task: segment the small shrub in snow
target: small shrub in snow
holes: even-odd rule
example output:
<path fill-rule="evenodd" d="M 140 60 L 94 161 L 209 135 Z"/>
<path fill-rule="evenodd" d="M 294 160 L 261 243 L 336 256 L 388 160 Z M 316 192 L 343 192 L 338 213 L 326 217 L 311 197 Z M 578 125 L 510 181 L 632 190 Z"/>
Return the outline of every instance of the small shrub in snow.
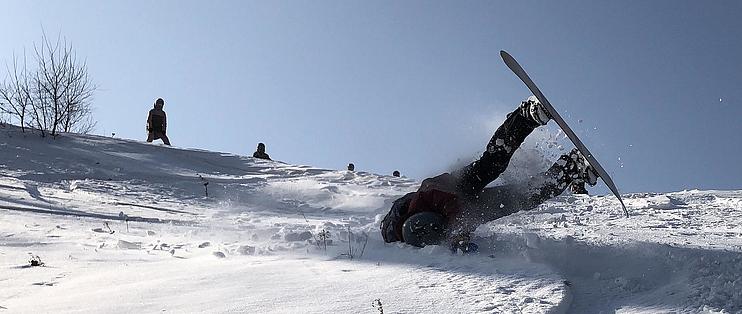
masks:
<path fill-rule="evenodd" d="M 209 181 L 199 174 L 198 173 L 199 178 L 204 186 L 205 188 L 205 196 L 208 197 L 208 187 Z"/>
<path fill-rule="evenodd" d="M 104 222 L 103 225 L 104 228 L 95 228 L 91 230 L 98 233 L 105 233 L 112 234 L 116 232 L 109 227 L 111 226 L 107 223 L 109 222 Z"/>
<path fill-rule="evenodd" d="M 31 253 L 29 253 L 30 256 L 29 265 L 33 267 L 39 266 L 43 266 L 44 264 L 40 257 L 38 255 L 34 255 Z"/>
<path fill-rule="evenodd" d="M 372 302 L 372 307 L 378 310 L 380 314 L 383 314 L 384 312 L 382 303 L 380 299 L 380 298 L 376 299 Z"/>
<path fill-rule="evenodd" d="M 328 241 L 330 237 L 330 232 L 325 230 L 326 229 L 322 229 L 322 231 L 318 233 L 316 243 L 318 246 L 322 245 L 325 251 L 327 251 L 327 247 Z"/>
<path fill-rule="evenodd" d="M 361 258 L 365 252 L 365 248 L 368 242 L 368 235 L 364 232 L 361 233 L 360 236 L 355 235 L 350 229 L 349 225 L 347 229 L 348 239 L 348 249 L 347 253 L 342 254 L 339 256 L 344 256 L 350 258 L 348 259 Z M 358 249 L 360 245 L 360 250 Z"/>
<path fill-rule="evenodd" d="M 119 216 L 120 219 L 124 220 L 126 224 L 126 229 L 128 233 L 129 231 L 129 226 L 128 222 L 129 218 L 128 215 L 125 214 L 121 211 L 118 216 Z"/>

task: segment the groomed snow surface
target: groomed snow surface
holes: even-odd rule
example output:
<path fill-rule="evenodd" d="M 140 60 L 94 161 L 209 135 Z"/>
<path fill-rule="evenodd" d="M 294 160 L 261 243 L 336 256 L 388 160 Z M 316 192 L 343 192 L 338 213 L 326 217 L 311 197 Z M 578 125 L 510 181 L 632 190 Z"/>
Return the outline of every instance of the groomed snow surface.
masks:
<path fill-rule="evenodd" d="M 370 173 L 326 170 L 209 151 L 166 147 L 142 142 L 85 135 L 65 134 L 55 139 L 43 138 L 6 125 L 0 133 L 0 313 L 141 313 L 164 312 L 189 313 L 381 313 L 418 313 L 742 313 L 742 191 L 687 191 L 664 194 L 649 193 L 624 195 L 632 217 L 623 219 L 617 200 L 609 196 L 561 196 L 537 208 L 484 225 L 475 232 L 481 253 L 464 256 L 436 246 L 419 249 L 400 244 L 383 244 L 377 226 L 394 199 L 417 188 L 417 181 Z M 40 258 L 43 266 L 29 266 L 33 256 Z"/>

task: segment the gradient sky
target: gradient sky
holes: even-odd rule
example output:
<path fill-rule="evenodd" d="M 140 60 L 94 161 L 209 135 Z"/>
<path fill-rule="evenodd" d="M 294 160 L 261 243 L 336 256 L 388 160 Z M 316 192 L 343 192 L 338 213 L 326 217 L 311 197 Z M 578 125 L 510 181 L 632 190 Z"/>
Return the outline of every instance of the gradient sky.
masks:
<path fill-rule="evenodd" d="M 168 134 L 174 145 L 250 155 L 261 140 L 275 160 L 327 168 L 341 168 L 354 161 L 357 170 L 388 174 L 397 169 L 409 177 L 422 178 L 445 170 L 458 160 L 479 155 L 497 124 L 530 92 L 504 65 L 497 52 L 507 50 L 520 62 L 614 178 L 622 192 L 742 188 L 742 1 L 667 1 L 147 1 L 4 1 L 0 30 L 0 57 L 4 63 L 41 40 L 42 28 L 54 38 L 58 33 L 73 43 L 79 56 L 85 57 L 92 77 L 99 87 L 94 102 L 98 134 L 144 140 L 146 114 L 157 97 L 164 98 L 169 121 Z"/>

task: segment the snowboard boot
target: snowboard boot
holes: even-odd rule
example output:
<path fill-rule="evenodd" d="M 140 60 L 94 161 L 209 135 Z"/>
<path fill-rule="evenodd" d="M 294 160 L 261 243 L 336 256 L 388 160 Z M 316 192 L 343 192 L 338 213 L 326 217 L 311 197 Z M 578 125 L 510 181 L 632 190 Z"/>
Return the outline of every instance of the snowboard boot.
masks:
<path fill-rule="evenodd" d="M 573 182 L 570 186 L 570 191 L 573 195 L 574 194 L 588 195 L 588 192 L 585 187 L 585 182 L 579 181 L 581 182 Z"/>
<path fill-rule="evenodd" d="M 521 115 L 541 125 L 546 125 L 551 118 L 545 108 L 543 107 L 535 96 L 531 96 L 520 104 Z"/>
<path fill-rule="evenodd" d="M 569 187 L 573 191 L 586 192 L 584 187 L 586 183 L 591 186 L 594 186 L 597 182 L 598 177 L 593 168 L 579 151 L 575 148 L 567 154 L 561 156 L 554 167 L 549 170 L 550 175 L 556 180 L 558 185 L 561 189 L 565 189 Z"/>
<path fill-rule="evenodd" d="M 587 192 L 584 188 L 584 184 L 586 183 L 591 186 L 596 185 L 598 176 L 594 169 L 587 160 L 577 148 L 576 148 L 569 152 L 569 158 L 572 162 L 571 171 L 572 184 L 574 187 L 575 184 L 580 185 L 585 192 Z M 578 190 L 579 192 L 579 185 Z"/>

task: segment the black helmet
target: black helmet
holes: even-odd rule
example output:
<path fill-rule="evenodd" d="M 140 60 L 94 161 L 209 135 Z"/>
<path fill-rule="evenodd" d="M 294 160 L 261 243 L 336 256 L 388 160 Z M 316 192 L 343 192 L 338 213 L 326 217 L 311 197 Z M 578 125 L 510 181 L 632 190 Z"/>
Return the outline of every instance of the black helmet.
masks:
<path fill-rule="evenodd" d="M 403 225 L 403 241 L 411 245 L 419 247 L 423 247 L 427 245 L 436 245 L 442 242 L 446 235 L 446 222 L 444 217 L 440 214 L 432 212 L 422 212 L 413 215 L 406 220 Z"/>
<path fill-rule="evenodd" d="M 162 109 L 164 106 L 164 100 L 162 98 L 158 98 L 155 102 L 154 107 L 160 109 Z"/>

